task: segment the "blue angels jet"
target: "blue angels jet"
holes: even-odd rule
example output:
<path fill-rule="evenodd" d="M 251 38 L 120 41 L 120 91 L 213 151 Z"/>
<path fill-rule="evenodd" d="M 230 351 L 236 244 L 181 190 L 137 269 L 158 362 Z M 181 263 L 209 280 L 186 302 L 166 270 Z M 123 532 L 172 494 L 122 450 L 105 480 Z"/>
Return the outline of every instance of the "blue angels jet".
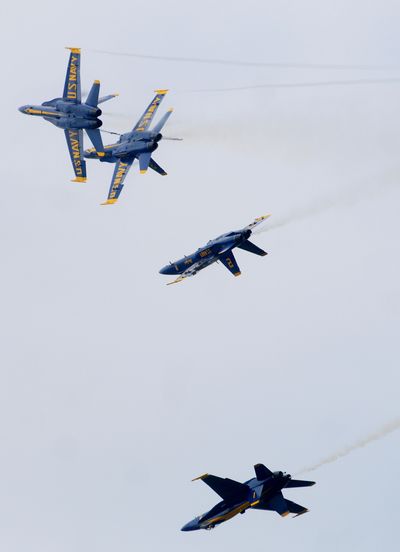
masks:
<path fill-rule="evenodd" d="M 99 98 L 100 82 L 96 79 L 85 102 L 81 102 L 81 85 L 80 70 L 81 54 L 79 48 L 67 48 L 71 51 L 69 59 L 63 93 L 62 97 L 43 102 L 41 105 L 25 105 L 19 108 L 22 113 L 42 117 L 47 121 L 64 130 L 66 139 L 75 176 L 74 182 L 85 182 L 87 177 L 86 170 L 86 163 L 83 157 L 83 129 L 87 133 L 96 150 L 96 156 L 105 156 L 103 144 L 99 129 L 103 122 L 99 118 L 102 112 L 97 105 L 115 97 L 118 94 L 113 94 Z"/>
<path fill-rule="evenodd" d="M 107 199 L 102 205 L 114 204 L 118 199 L 124 185 L 124 181 L 135 159 L 139 162 L 140 173 L 146 173 L 149 167 L 158 173 L 164 176 L 167 174 L 152 158 L 152 154 L 158 147 L 159 142 L 163 138 L 161 131 L 167 121 L 173 110 L 169 109 L 155 126 L 151 129 L 149 128 L 156 112 L 161 102 L 169 90 L 156 90 L 156 95 L 148 106 L 143 114 L 137 123 L 131 131 L 121 135 L 118 142 L 105 146 L 105 155 L 99 158 L 103 162 L 115 163 L 115 167 Z M 95 149 L 87 149 L 83 155 L 87 158 L 98 158 L 97 153 Z"/>
<path fill-rule="evenodd" d="M 196 252 L 162 268 L 159 272 L 164 275 L 179 275 L 174 281 L 168 283 L 167 285 L 177 283 L 188 277 L 193 276 L 203 269 L 215 262 L 219 261 L 235 276 L 239 276 L 241 273 L 233 253 L 233 248 L 238 248 L 260 256 L 265 256 L 267 253 L 248 240 L 254 228 L 271 215 L 266 215 L 255 219 L 252 223 L 242 229 L 226 233 L 210 241 L 203 247 L 199 248 Z"/>
<path fill-rule="evenodd" d="M 181 531 L 192 531 L 200 529 L 205 529 L 209 530 L 239 514 L 243 514 L 249 508 L 260 510 L 274 511 L 284 517 L 292 513 L 296 517 L 309 511 L 308 509 L 283 497 L 282 490 L 291 488 L 312 486 L 316 482 L 292 479 L 290 475 L 280 471 L 273 472 L 261 463 L 254 466 L 256 477 L 242 483 L 226 478 L 221 478 L 213 475 L 205 474 L 193 480 L 202 480 L 223 499 L 210 510 L 202 515 L 195 518 L 182 527 Z"/>

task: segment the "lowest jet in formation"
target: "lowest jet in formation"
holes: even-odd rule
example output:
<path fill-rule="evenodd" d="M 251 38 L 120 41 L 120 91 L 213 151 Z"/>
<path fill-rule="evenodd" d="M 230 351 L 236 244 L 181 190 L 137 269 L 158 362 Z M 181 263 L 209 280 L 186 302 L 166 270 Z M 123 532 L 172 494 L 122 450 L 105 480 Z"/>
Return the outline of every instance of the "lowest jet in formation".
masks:
<path fill-rule="evenodd" d="M 98 158 L 103 162 L 115 163 L 115 167 L 107 199 L 102 205 L 114 204 L 118 199 L 124 185 L 124 181 L 135 159 L 139 162 L 140 173 L 146 173 L 149 167 L 158 173 L 164 176 L 167 174 L 152 158 L 152 154 L 158 147 L 159 142 L 163 138 L 161 131 L 172 112 L 171 108 L 152 129 L 149 128 L 156 112 L 160 104 L 168 90 L 156 90 L 156 95 L 151 102 L 137 123 L 131 131 L 121 135 L 118 142 L 105 146 L 105 155 L 98 157 L 96 149 L 87 149 L 84 154 L 85 158 Z"/>
<path fill-rule="evenodd" d="M 115 97 L 118 94 L 113 94 L 99 98 L 100 82 L 96 79 L 85 102 L 81 102 L 81 85 L 80 70 L 81 54 L 79 48 L 67 48 L 71 51 L 70 55 L 62 97 L 43 102 L 41 105 L 25 105 L 19 108 L 22 113 L 42 117 L 47 121 L 64 130 L 67 143 L 75 176 L 74 182 L 86 182 L 86 162 L 83 157 L 83 129 L 87 133 L 96 150 L 96 154 L 100 157 L 105 155 L 99 128 L 103 123 L 99 118 L 102 112 L 97 105 Z"/>
<path fill-rule="evenodd" d="M 290 475 L 280 471 L 272 472 L 261 463 L 254 466 L 256 477 L 242 483 L 226 478 L 222 478 L 212 475 L 206 474 L 192 480 L 201 479 L 219 495 L 223 500 L 207 512 L 184 525 L 181 530 L 186 531 L 205 529 L 209 530 L 240 513 L 242 514 L 249 508 L 260 510 L 274 511 L 284 517 L 291 513 L 296 517 L 307 512 L 308 509 L 283 497 L 282 493 L 283 489 L 312 486 L 316 482 L 291 479 Z"/>
<path fill-rule="evenodd" d="M 193 276 L 203 269 L 215 262 L 219 261 L 235 276 L 239 276 L 241 273 L 232 250 L 238 248 L 260 256 L 265 256 L 267 253 L 248 240 L 254 228 L 271 215 L 265 215 L 256 219 L 250 224 L 242 229 L 230 232 L 222 235 L 210 241 L 203 247 L 199 248 L 196 252 L 162 268 L 159 272 L 164 275 L 179 275 L 176 279 L 167 285 L 177 283 L 188 277 Z"/>

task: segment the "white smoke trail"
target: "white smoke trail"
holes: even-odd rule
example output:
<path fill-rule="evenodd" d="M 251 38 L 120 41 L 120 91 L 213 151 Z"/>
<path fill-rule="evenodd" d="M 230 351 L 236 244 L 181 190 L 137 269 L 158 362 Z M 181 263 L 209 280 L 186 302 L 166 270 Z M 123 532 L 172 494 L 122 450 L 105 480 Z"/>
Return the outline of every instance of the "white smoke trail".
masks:
<path fill-rule="evenodd" d="M 373 85 L 388 84 L 400 84 L 400 78 L 373 78 L 371 79 L 337 80 L 315 81 L 309 82 L 275 83 L 248 85 L 233 87 L 210 88 L 204 89 L 198 89 L 178 90 L 177 93 L 198 93 L 221 92 L 231 92 L 261 89 L 272 89 L 283 88 L 287 89 L 292 88 L 309 88 L 320 87 L 343 86 Z"/>
<path fill-rule="evenodd" d="M 362 201 L 370 199 L 383 194 L 389 189 L 399 185 L 400 181 L 400 175 L 397 168 L 389 173 L 382 175 L 371 183 L 358 183 L 331 197 L 318 199 L 313 203 L 297 208 L 283 216 L 273 219 L 254 231 L 255 234 L 261 234 L 277 228 L 283 227 L 294 222 L 300 221 L 320 214 L 336 207 L 344 207 L 354 205 Z"/>
<path fill-rule="evenodd" d="M 290 62 L 252 61 L 212 58 L 187 57 L 177 56 L 155 55 L 131 52 L 121 52 L 104 50 L 90 49 L 86 50 L 92 53 L 112 56 L 161 61 L 186 63 L 209 64 L 227 65 L 236 66 L 263 67 L 288 69 L 287 68 L 301 69 L 344 70 L 379 70 L 392 70 L 397 71 L 400 67 L 391 65 L 355 64 L 342 64 L 300 63 Z"/>
<path fill-rule="evenodd" d="M 303 468 L 297 475 L 305 474 L 315 470 L 324 465 L 332 463 L 348 455 L 354 451 L 382 438 L 395 431 L 400 428 L 400 418 L 398 418 L 363 438 L 353 444 L 346 447 L 327 457 L 316 464 Z"/>

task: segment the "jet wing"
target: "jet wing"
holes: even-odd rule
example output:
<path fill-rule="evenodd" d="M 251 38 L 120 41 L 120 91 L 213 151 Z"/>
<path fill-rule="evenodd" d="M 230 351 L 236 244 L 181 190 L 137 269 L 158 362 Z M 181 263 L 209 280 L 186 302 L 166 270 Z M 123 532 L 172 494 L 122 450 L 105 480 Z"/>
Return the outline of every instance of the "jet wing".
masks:
<path fill-rule="evenodd" d="M 65 129 L 64 131 L 69 151 L 72 164 L 75 174 L 75 178 L 72 182 L 86 182 L 86 163 L 83 157 L 83 130 L 81 129 L 77 130 L 73 129 Z"/>
<path fill-rule="evenodd" d="M 205 474 L 193 479 L 193 481 L 201 479 L 225 501 L 228 502 L 233 502 L 240 501 L 246 498 L 250 488 L 245 484 L 226 478 L 222 478 L 209 474 Z"/>
<path fill-rule="evenodd" d="M 231 249 L 223 253 L 218 256 L 218 260 L 222 262 L 227 269 L 235 276 L 237 276 L 241 275 L 241 272 Z"/>
<path fill-rule="evenodd" d="M 135 158 L 133 157 L 126 160 L 119 160 L 116 164 L 113 175 L 109 191 L 108 198 L 102 205 L 106 205 L 113 204 L 117 201 L 122 190 L 124 185 L 124 181 L 133 163 Z"/>
<path fill-rule="evenodd" d="M 63 99 L 75 103 L 81 103 L 81 92 L 80 69 L 80 61 L 81 57 L 80 48 L 66 48 L 71 51 L 68 64 L 64 88 L 63 95 Z"/>
<path fill-rule="evenodd" d="M 156 112 L 161 102 L 166 94 L 167 94 L 168 90 L 156 90 L 156 95 L 143 114 L 133 129 L 133 131 L 140 132 L 146 131 L 149 127 Z"/>
<path fill-rule="evenodd" d="M 174 280 L 170 282 L 169 282 L 165 285 L 169 285 L 181 282 L 182 281 L 187 278 L 195 275 L 199 269 L 199 263 L 195 263 L 188 268 L 182 273 Z"/>

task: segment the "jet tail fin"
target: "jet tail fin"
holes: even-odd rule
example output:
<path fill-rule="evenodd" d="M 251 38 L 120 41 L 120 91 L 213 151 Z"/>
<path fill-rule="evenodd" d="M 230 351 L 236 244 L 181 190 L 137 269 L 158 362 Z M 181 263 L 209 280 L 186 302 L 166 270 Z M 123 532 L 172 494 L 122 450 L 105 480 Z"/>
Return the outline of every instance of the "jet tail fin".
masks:
<path fill-rule="evenodd" d="M 257 480 L 261 481 L 267 479 L 273 475 L 273 472 L 269 470 L 266 466 L 260 463 L 253 466 L 256 474 Z"/>
<path fill-rule="evenodd" d="M 99 98 L 100 85 L 100 81 L 96 80 L 95 80 L 92 86 L 85 103 L 89 106 L 92 107 L 96 107 L 98 106 Z"/>
<path fill-rule="evenodd" d="M 236 246 L 241 249 L 260 256 L 264 256 L 268 254 L 266 252 L 248 240 L 247 240 L 242 243 L 243 244 Z"/>
<path fill-rule="evenodd" d="M 104 147 L 99 129 L 91 129 L 87 128 L 86 131 L 92 143 L 95 148 L 96 152 L 99 157 L 104 157 L 105 155 Z"/>

